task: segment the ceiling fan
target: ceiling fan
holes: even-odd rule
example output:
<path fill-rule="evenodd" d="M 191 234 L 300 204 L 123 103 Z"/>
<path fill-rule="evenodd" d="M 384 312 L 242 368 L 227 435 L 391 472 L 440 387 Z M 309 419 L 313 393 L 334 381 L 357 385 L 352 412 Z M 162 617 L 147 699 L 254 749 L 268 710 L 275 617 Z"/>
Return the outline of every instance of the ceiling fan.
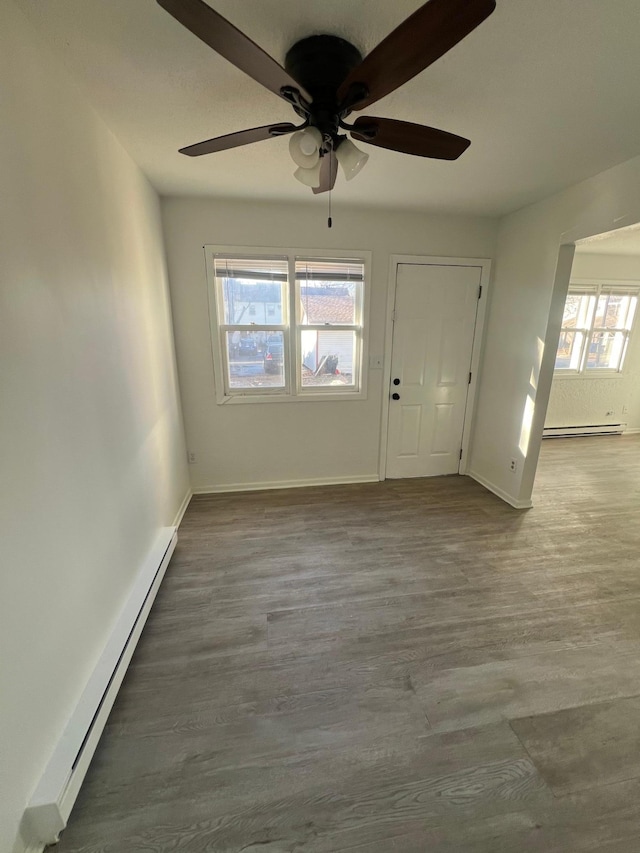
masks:
<path fill-rule="evenodd" d="M 298 168 L 295 177 L 318 193 L 330 190 L 335 184 L 338 160 L 348 180 L 358 173 L 368 158 L 340 131 L 346 131 L 358 141 L 412 155 L 447 160 L 456 160 L 470 146 L 470 140 L 435 128 L 386 118 L 359 116 L 352 125 L 344 121 L 353 110 L 362 110 L 396 89 L 434 62 L 464 38 L 495 10 L 496 0 L 429 0 L 394 30 L 364 59 L 356 48 L 346 40 L 332 35 L 313 35 L 295 43 L 286 54 L 284 68 L 244 34 L 202 0 L 156 0 L 160 5 L 178 21 L 222 56 L 265 87 L 291 104 L 302 124 L 280 123 L 253 128 L 211 139 L 180 149 L 180 154 L 199 156 L 291 133 L 290 153 Z"/>

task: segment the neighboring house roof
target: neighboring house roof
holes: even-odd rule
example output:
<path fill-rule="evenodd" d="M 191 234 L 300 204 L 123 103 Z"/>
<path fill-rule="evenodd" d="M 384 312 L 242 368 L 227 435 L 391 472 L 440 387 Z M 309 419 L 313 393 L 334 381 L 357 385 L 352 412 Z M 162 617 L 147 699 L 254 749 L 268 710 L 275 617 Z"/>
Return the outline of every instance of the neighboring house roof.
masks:
<path fill-rule="evenodd" d="M 321 324 L 325 323 L 334 324 L 354 324 L 354 300 L 352 296 L 329 295 L 303 295 L 301 299 L 303 315 L 303 320 L 311 324 Z"/>

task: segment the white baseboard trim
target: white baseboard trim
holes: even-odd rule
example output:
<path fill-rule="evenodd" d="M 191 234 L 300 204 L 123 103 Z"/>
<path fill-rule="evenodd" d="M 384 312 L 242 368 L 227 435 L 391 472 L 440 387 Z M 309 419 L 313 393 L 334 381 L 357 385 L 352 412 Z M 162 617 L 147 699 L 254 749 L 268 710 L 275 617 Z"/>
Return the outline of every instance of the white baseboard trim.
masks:
<path fill-rule="evenodd" d="M 173 526 L 176 530 L 179 526 L 189 505 L 190 501 L 193 496 L 193 492 L 190 488 L 186 494 L 173 522 Z"/>
<path fill-rule="evenodd" d="M 342 485 L 379 482 L 379 476 L 377 472 L 369 475 L 359 475 L 336 478 L 331 477 L 323 478 L 313 478 L 301 480 L 224 484 L 220 484 L 198 487 L 193 489 L 193 494 L 211 494 L 237 492 L 300 488 L 314 486 Z"/>
<path fill-rule="evenodd" d="M 625 428 L 623 432 L 623 435 L 629 435 L 636 434 L 640 433 L 640 427 L 635 427 L 630 428 Z"/>
<path fill-rule="evenodd" d="M 502 489 L 489 481 L 482 476 L 470 470 L 466 474 L 511 506 L 517 509 L 530 509 L 533 505 L 531 501 L 519 501 Z"/>
<path fill-rule="evenodd" d="M 177 541 L 177 532 L 173 526 L 160 529 L 153 545 L 139 571 L 130 594 L 113 626 L 110 636 L 98 661 L 50 759 L 25 811 L 21 826 L 21 836 L 36 852 L 44 845 L 55 844 L 65 826 L 94 752 L 165 573 Z"/>

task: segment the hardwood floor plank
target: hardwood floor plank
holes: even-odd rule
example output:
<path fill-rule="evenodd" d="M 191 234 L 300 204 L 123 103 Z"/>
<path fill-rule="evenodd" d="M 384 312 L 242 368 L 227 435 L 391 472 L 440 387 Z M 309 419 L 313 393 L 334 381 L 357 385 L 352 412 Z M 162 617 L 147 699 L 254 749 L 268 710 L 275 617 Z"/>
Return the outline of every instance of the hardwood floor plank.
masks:
<path fill-rule="evenodd" d="M 600 644 L 584 648 L 561 650 L 531 656 L 488 661 L 472 666 L 459 666 L 435 672 L 433 667 L 410 666 L 412 682 L 434 730 L 451 730 L 580 706 L 595 704 L 607 699 L 640 695 L 640 642 L 628 643 L 619 642 L 614 645 Z"/>
<path fill-rule="evenodd" d="M 554 791 L 560 794 L 572 792 L 599 785 L 640 777 L 640 697 L 634 697 L 513 720 L 511 726 Z"/>
<path fill-rule="evenodd" d="M 308 849 L 314 853 L 428 853 L 548 853 L 583 853 L 601 851 L 608 853 L 632 853 L 637 850 L 640 827 L 638 805 L 640 786 L 637 779 L 551 800 L 542 804 L 533 804 L 524 809 L 479 820 L 434 825 L 429 821 L 415 821 L 406 825 L 404 833 L 387 835 L 377 827 L 371 827 L 359 832 L 347 831 L 334 834 Z"/>

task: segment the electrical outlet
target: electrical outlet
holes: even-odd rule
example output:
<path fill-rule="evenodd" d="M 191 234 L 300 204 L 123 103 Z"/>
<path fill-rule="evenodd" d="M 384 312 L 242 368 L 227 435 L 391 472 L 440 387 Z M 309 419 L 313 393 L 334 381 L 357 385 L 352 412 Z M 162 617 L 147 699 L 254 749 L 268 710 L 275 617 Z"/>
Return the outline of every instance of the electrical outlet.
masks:
<path fill-rule="evenodd" d="M 511 458 L 509 466 L 509 470 L 512 472 L 516 472 L 517 470 L 517 461 L 515 458 Z"/>
<path fill-rule="evenodd" d="M 196 456 L 195 452 L 189 450 L 188 455 L 188 463 L 191 464 L 195 464 L 196 462 Z"/>
<path fill-rule="evenodd" d="M 628 414 L 628 406 L 626 405 L 625 404 L 622 408 L 622 414 L 624 415 Z"/>

